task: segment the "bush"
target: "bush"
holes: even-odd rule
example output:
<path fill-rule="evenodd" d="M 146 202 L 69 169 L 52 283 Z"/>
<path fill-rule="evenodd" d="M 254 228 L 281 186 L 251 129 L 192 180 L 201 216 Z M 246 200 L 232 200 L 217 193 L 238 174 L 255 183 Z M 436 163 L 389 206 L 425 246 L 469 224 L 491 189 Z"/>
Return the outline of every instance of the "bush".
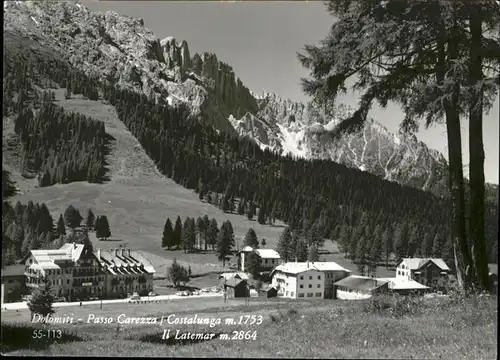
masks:
<path fill-rule="evenodd" d="M 421 313 L 426 306 L 421 297 L 405 296 L 400 296 L 395 294 L 393 295 L 377 295 L 373 296 L 368 300 L 363 309 L 365 312 L 389 315 L 393 317 L 400 317 L 414 315 Z"/>

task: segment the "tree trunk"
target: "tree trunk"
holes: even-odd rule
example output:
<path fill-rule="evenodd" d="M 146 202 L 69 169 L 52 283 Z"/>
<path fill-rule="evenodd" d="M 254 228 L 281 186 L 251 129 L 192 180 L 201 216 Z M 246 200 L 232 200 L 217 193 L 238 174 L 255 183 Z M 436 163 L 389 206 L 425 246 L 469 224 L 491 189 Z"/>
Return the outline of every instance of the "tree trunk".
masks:
<path fill-rule="evenodd" d="M 484 170 L 483 123 L 483 94 L 482 89 L 478 89 L 474 88 L 472 94 L 472 100 L 469 106 L 469 165 L 470 187 L 470 199 L 469 232 L 470 240 L 473 245 L 474 266 L 477 277 L 477 285 L 483 289 L 488 289 L 488 270 L 484 234 L 485 230 L 484 219 L 484 207 L 485 187 Z M 482 25 L 480 9 L 474 7 L 471 9 L 470 24 L 471 37 L 470 46 L 469 86 L 478 86 L 483 77 L 482 69 L 481 46 Z"/>
<path fill-rule="evenodd" d="M 448 141 L 449 173 L 449 185 L 451 193 L 452 225 L 451 233 L 453 237 L 453 243 L 458 249 L 455 258 L 458 282 L 464 290 L 468 290 L 472 287 L 471 276 L 471 258 L 467 238 L 465 222 L 465 199 L 464 190 L 463 167 L 461 143 L 461 131 L 458 105 L 459 93 L 460 89 L 459 84 L 455 82 L 452 89 L 451 99 L 445 98 L 443 102 L 446 116 L 447 137 Z M 446 55 L 448 56 L 448 62 L 455 60 L 458 54 L 457 42 L 453 35 L 448 41 L 447 54 L 445 54 L 445 44 L 442 40 L 438 47 L 438 58 L 437 81 L 442 87 L 445 79 L 446 63 Z"/>

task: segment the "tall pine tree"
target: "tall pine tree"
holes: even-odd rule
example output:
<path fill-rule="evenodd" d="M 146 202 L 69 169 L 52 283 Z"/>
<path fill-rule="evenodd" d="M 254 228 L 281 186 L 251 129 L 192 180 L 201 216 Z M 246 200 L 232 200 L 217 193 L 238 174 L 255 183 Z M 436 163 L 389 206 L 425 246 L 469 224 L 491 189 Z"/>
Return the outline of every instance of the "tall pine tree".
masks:
<path fill-rule="evenodd" d="M 170 248 L 174 246 L 174 244 L 173 229 L 172 224 L 169 218 L 168 217 L 165 223 L 163 232 L 162 237 L 162 246 L 163 248 L 167 247 L 170 251 Z"/>

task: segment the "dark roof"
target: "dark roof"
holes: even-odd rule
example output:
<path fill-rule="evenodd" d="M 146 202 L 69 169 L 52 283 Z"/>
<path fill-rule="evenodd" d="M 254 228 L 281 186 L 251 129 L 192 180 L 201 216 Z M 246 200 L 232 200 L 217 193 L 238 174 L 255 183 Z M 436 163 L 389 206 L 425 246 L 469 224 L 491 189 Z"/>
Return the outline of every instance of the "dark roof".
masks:
<path fill-rule="evenodd" d="M 2 277 L 11 276 L 24 276 L 25 270 L 25 266 L 23 265 L 8 265 L 10 266 L 5 266 L 1 271 L 1 275 Z"/>
<path fill-rule="evenodd" d="M 262 292 L 267 292 L 271 290 L 275 290 L 276 292 L 276 288 L 272 286 L 268 286 L 270 287 L 265 287 L 258 290 Z"/>
<path fill-rule="evenodd" d="M 248 281 L 235 278 L 233 278 L 228 280 L 224 283 L 229 287 L 235 287 L 241 284 L 242 283 L 247 284 L 247 282 Z"/>
<path fill-rule="evenodd" d="M 336 286 L 340 286 L 345 287 L 350 289 L 365 290 L 371 290 L 379 287 L 387 283 L 387 281 L 379 280 L 375 278 L 356 276 L 349 276 L 335 283 Z"/>

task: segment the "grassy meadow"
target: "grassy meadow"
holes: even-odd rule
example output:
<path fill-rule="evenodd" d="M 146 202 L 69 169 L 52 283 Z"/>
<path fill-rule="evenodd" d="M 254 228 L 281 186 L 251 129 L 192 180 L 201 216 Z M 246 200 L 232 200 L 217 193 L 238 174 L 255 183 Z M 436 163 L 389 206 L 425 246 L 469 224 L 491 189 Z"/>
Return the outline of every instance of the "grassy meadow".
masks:
<path fill-rule="evenodd" d="M 183 266 L 191 266 L 193 275 L 207 274 L 226 270 L 213 252 L 184 254 L 181 250 L 169 251 L 161 248 L 161 236 L 166 218 L 174 220 L 179 214 L 183 220 L 187 217 L 197 217 L 206 215 L 217 220 L 220 226 L 223 221 L 230 220 L 234 228 L 236 241 L 241 248 L 244 235 L 250 227 L 254 229 L 259 239 L 265 238 L 267 243 L 266 248 L 275 248 L 284 224 L 278 221 L 275 225 L 261 225 L 255 220 L 250 221 L 244 216 L 225 213 L 216 207 L 200 200 L 194 191 L 186 189 L 160 174 L 139 143 L 118 118 L 114 108 L 100 101 L 87 100 L 78 95 L 74 95 L 69 99 L 65 99 L 65 89 L 52 89 L 56 95 L 56 104 L 68 110 L 92 117 L 105 123 L 107 133 L 112 136 L 112 150 L 107 159 L 107 176 L 110 180 L 102 184 L 93 184 L 86 182 L 76 182 L 68 184 L 57 184 L 49 187 L 37 188 L 35 179 L 27 179 L 20 176 L 12 150 L 3 156 L 3 162 L 11 174 L 21 192 L 9 199 L 14 204 L 17 200 L 25 204 L 29 201 L 46 203 L 55 220 L 71 204 L 80 210 L 84 217 L 89 207 L 97 215 L 107 215 L 113 236 L 104 242 L 96 239 L 94 233 L 89 233 L 95 246 L 104 249 L 112 248 L 124 245 L 143 252 L 146 257 L 150 259 L 157 272 L 156 276 L 163 277 L 175 257 Z M 335 261 L 354 272 L 356 267 L 340 254 L 335 243 L 327 240 L 320 260 Z M 13 131 L 12 119 L 4 118 L 4 126 L 8 131 L 3 134 L 6 136 Z M 394 273 L 380 266 L 377 276 L 390 276 Z"/>
<path fill-rule="evenodd" d="M 492 297 L 468 299 L 436 299 L 419 301 L 382 297 L 360 301 L 304 300 L 296 301 L 251 299 L 249 305 L 244 305 L 243 300 L 230 300 L 225 304 L 222 299 L 180 301 L 167 304 L 132 304 L 124 306 L 119 312 L 132 316 L 165 316 L 175 313 L 178 317 L 196 314 L 200 317 L 224 318 L 242 315 L 262 315 L 263 322 L 259 325 L 225 325 L 224 321 L 212 328 L 207 325 L 125 325 L 119 328 L 115 325 L 91 324 L 65 325 L 49 325 L 48 328 L 64 329 L 66 335 L 57 344 L 46 341 L 41 345 L 27 339 L 14 345 L 2 343 L 9 355 L 34 356 L 62 356 L 67 355 L 102 356 L 105 348 L 107 356 L 131 356 L 152 357 L 156 356 L 189 357 L 233 357 L 243 353 L 244 357 L 313 358 L 366 358 L 435 359 L 439 358 L 460 359 L 493 359 L 497 357 L 497 299 Z M 230 340 L 220 339 L 215 336 L 213 340 L 188 343 L 173 339 L 162 339 L 163 330 L 168 328 L 173 331 L 217 334 L 226 333 L 231 335 L 233 331 L 255 332 L 257 340 Z M 17 318 L 2 313 L 4 332 L 14 333 L 17 327 L 24 329 L 26 336 L 32 332 L 32 325 L 26 321 L 27 313 Z M 97 316 L 116 316 L 118 310 L 107 309 L 100 310 L 83 307 L 73 310 L 82 314 L 92 312 Z"/>

